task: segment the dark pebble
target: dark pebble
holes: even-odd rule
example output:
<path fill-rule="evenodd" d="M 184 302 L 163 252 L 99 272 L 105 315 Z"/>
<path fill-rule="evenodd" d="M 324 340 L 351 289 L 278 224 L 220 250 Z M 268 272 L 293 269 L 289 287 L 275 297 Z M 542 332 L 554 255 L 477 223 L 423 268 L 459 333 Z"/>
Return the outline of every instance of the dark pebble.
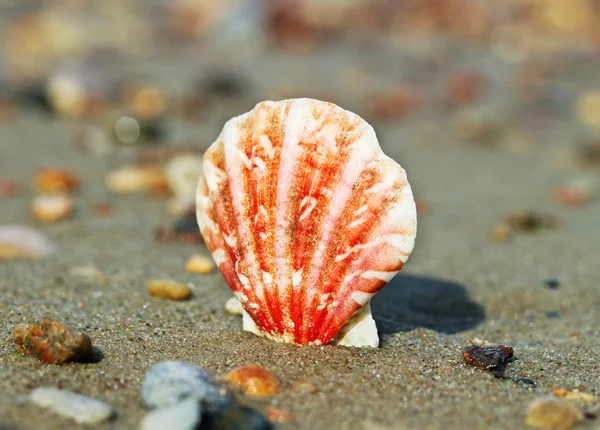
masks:
<path fill-rule="evenodd" d="M 260 413 L 254 409 L 246 406 L 236 406 L 221 414 L 214 414 L 208 413 L 203 416 L 199 430 L 269 430 L 273 429 L 272 424 Z"/>
<path fill-rule="evenodd" d="M 558 280 L 554 279 L 549 279 L 544 281 L 545 286 L 551 289 L 556 289 L 560 287 L 560 283 Z"/>
<path fill-rule="evenodd" d="M 550 311 L 546 313 L 547 318 L 552 319 L 557 319 L 561 317 L 561 316 L 560 312 L 556 311 Z"/>

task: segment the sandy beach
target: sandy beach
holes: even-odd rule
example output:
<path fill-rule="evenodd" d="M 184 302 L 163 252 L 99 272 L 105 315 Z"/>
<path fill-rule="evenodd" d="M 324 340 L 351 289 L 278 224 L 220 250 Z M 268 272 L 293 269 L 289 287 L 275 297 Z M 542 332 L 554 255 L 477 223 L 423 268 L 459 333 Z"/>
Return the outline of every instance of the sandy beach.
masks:
<path fill-rule="evenodd" d="M 98 155 L 75 150 L 72 141 L 79 122 L 28 111 L 0 125 L 0 176 L 22 185 L 16 197 L 0 197 L 0 225 L 19 223 L 35 227 L 58 245 L 56 254 L 37 260 L 0 260 L 0 429 L 63 429 L 68 428 L 135 429 L 147 411 L 141 399 L 141 387 L 148 367 L 165 359 L 193 362 L 219 377 L 243 364 L 258 364 L 274 372 L 283 385 L 280 393 L 265 399 L 243 399 L 263 413 L 272 407 L 289 412 L 290 421 L 274 424 L 277 429 L 358 429 L 363 430 L 494 429 L 524 429 L 527 404 L 560 388 L 600 395 L 600 350 L 600 199 L 578 208 L 558 204 L 552 191 L 567 178 L 585 174 L 598 180 L 600 170 L 569 164 L 565 155 L 579 144 L 582 135 L 571 112 L 575 95 L 600 84 L 592 65 L 581 72 L 564 67 L 559 82 L 573 82 L 572 96 L 541 104 L 555 111 L 534 117 L 525 105 L 512 104 L 501 83 L 512 75 L 512 65 L 503 68 L 487 52 L 469 51 L 472 59 L 449 59 L 439 73 L 462 64 L 493 71 L 499 76 L 483 101 L 501 124 L 497 145 L 471 145 L 454 132 L 456 111 L 432 100 L 438 91 L 424 79 L 423 108 L 402 120 L 379 121 L 362 101 L 367 89 L 340 89 L 340 71 L 355 63 L 367 68 L 387 64 L 372 82 L 385 83 L 424 67 L 420 60 L 395 58 L 387 62 L 384 49 L 357 59 L 357 50 L 337 47 L 317 49 L 308 53 L 264 53 L 223 63 L 247 71 L 253 83 L 247 96 L 227 100 L 185 130 L 190 141 L 204 149 L 213 142 L 227 118 L 248 111 L 258 101 L 288 94 L 322 98 L 360 114 L 373 124 L 384 152 L 405 167 L 416 199 L 428 203 L 430 210 L 419 215 L 416 248 L 401 273 L 372 300 L 373 314 L 380 332 L 381 345 L 378 349 L 279 344 L 242 331 L 240 318 L 223 311 L 231 292 L 218 270 L 205 276 L 185 272 L 184 265 L 190 254 L 210 255 L 205 245 L 157 242 L 152 234 L 157 225 L 172 222 L 164 201 L 141 195 L 117 195 L 106 190 L 105 175 L 123 162 L 118 154 Z M 87 332 L 98 351 L 96 362 L 47 365 L 16 352 L 12 334 L 16 324 L 45 316 Z M 75 213 L 71 219 L 48 225 L 37 224 L 30 216 L 31 178 L 40 166 L 61 167 L 77 173 L 83 186 L 75 196 Z M 94 426 L 82 426 L 31 404 L 26 397 L 37 386 L 55 386 L 108 402 L 117 411 L 114 420 Z M 506 376 L 532 379 L 536 386 L 494 377 L 494 373 L 465 364 L 462 350 L 473 342 L 512 345 L 517 359 L 506 366 Z M 516 234 L 506 242 L 493 241 L 491 230 L 507 213 L 526 209 L 553 215 L 561 222 L 557 228 Z M 194 70 L 206 71 L 203 60 L 178 52 L 164 52 L 134 66 L 166 77 L 174 73 L 183 85 Z M 149 296 L 147 283 L 153 279 L 171 279 L 193 285 L 192 299 L 179 302 Z M 315 383 L 319 392 L 308 394 L 291 391 L 293 382 Z M 92 206 L 100 201 L 115 206 L 113 215 L 100 218 Z M 97 268 L 101 279 L 73 275 L 73 267 Z M 600 421 L 588 418 L 576 428 L 600 430 Z M 600 413 L 599 403 L 578 403 L 588 414 Z M 558 280 L 558 288 L 548 288 L 546 280 Z"/>

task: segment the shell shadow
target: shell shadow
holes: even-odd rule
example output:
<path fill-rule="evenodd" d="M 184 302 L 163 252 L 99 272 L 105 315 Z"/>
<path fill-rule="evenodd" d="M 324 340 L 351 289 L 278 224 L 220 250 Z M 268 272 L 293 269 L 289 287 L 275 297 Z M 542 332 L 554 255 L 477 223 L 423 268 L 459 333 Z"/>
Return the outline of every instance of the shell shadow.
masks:
<path fill-rule="evenodd" d="M 371 299 L 371 310 L 380 333 L 391 334 L 410 330 L 421 327 L 447 334 L 453 334 L 473 328 L 485 319 L 485 311 L 483 307 L 471 299 L 469 294 L 465 287 L 458 283 L 424 276 L 410 275 L 398 275 L 382 289 Z"/>

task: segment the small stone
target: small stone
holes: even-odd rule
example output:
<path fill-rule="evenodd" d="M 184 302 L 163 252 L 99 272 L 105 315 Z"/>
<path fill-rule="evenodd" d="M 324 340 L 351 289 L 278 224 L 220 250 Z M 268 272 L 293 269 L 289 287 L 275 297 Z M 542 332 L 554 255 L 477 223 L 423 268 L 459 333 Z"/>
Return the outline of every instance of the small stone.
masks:
<path fill-rule="evenodd" d="M 47 194 L 34 197 L 31 204 L 31 212 L 32 216 L 36 221 L 44 223 L 52 223 L 67 219 L 73 214 L 73 202 L 70 196 L 66 194 Z"/>
<path fill-rule="evenodd" d="M 252 408 L 245 406 L 236 405 L 236 406 L 230 408 L 221 414 L 218 414 L 212 417 L 209 415 L 210 423 L 207 428 L 223 430 L 269 430 L 273 429 L 272 424 L 259 412 Z"/>
<path fill-rule="evenodd" d="M 215 269 L 215 265 L 212 259 L 208 257 L 199 254 L 195 254 L 190 257 L 185 264 L 185 270 L 191 273 L 200 274 L 204 274 L 211 273 Z"/>
<path fill-rule="evenodd" d="M 570 400 L 574 400 L 586 402 L 591 403 L 597 403 L 598 399 L 595 396 L 575 390 L 571 391 L 563 389 L 557 389 L 553 391 L 554 395 L 558 397 L 563 398 Z"/>
<path fill-rule="evenodd" d="M 280 388 L 280 383 L 274 374 L 270 371 L 258 365 L 248 365 L 234 369 L 225 376 L 225 380 L 233 384 L 242 390 L 247 395 L 257 397 L 262 397 L 271 396 L 279 392 Z"/>
<path fill-rule="evenodd" d="M 85 361 L 91 356 L 92 350 L 92 343 L 90 337 L 85 333 L 64 325 L 56 321 L 44 319 L 37 324 L 20 323 L 15 326 L 14 333 L 14 339 L 17 351 L 27 355 L 35 355 L 39 357 L 42 362 L 53 364 L 63 364 L 67 362 L 78 361 Z"/>
<path fill-rule="evenodd" d="M 9 180 L 4 179 L 0 179 L 0 197 L 13 197 L 18 193 L 19 189 L 19 188 L 16 182 Z"/>
<path fill-rule="evenodd" d="M 429 214 L 431 211 L 431 205 L 427 202 L 416 198 L 415 202 L 417 213 L 419 216 L 423 216 Z"/>
<path fill-rule="evenodd" d="M 30 395 L 30 400 L 35 404 L 41 407 L 49 409 L 58 414 L 72 419 L 78 423 L 83 424 L 97 424 L 108 420 L 113 414 L 113 409 L 107 403 L 71 392 L 48 387 L 41 387 L 34 390 Z"/>
<path fill-rule="evenodd" d="M 512 228 L 506 223 L 502 222 L 495 225 L 492 231 L 491 235 L 493 240 L 497 242 L 505 242 L 509 240 L 512 235 Z"/>
<path fill-rule="evenodd" d="M 165 280 L 152 280 L 148 285 L 148 290 L 152 296 L 162 297 L 174 300 L 183 300 L 187 299 L 191 296 L 192 292 L 190 288 L 185 284 L 173 281 Z"/>
<path fill-rule="evenodd" d="M 159 166 L 146 166 L 142 167 L 134 166 L 126 166 L 109 172 L 106 178 L 106 187 L 112 192 L 118 194 L 124 194 L 141 192 L 150 190 L 154 184 L 163 183 L 165 180 L 163 169 Z"/>
<path fill-rule="evenodd" d="M 503 345 L 488 346 L 480 345 L 472 345 L 464 349 L 463 356 L 466 362 L 471 365 L 485 369 L 496 369 L 497 376 L 503 376 L 504 365 L 510 361 L 513 357 L 513 348 L 509 346 Z"/>
<path fill-rule="evenodd" d="M 234 296 L 234 297 L 229 298 L 225 304 L 225 310 L 229 313 L 235 315 L 243 315 L 243 307 L 240 301 Z"/>
<path fill-rule="evenodd" d="M 267 419 L 272 422 L 280 423 L 289 421 L 291 417 L 289 413 L 288 412 L 281 409 L 271 407 L 271 408 L 268 409 L 267 414 Z"/>
<path fill-rule="evenodd" d="M 107 217 L 113 215 L 113 214 L 115 210 L 114 206 L 108 203 L 104 202 L 98 202 L 93 205 L 93 210 L 96 215 L 103 217 Z"/>
<path fill-rule="evenodd" d="M 170 159 L 165 168 L 165 173 L 167 181 L 177 199 L 183 202 L 190 203 L 195 202 L 196 190 L 199 178 L 202 172 L 202 159 L 199 155 L 193 154 L 182 154 L 174 156 Z"/>
<path fill-rule="evenodd" d="M 142 394 L 144 402 L 148 408 L 161 408 L 175 405 L 185 400 L 192 399 L 201 401 L 203 411 L 212 412 L 225 410 L 233 404 L 233 398 L 228 390 L 216 384 L 212 377 L 203 369 L 191 363 L 180 361 L 163 361 L 152 366 L 148 371 L 142 387 Z"/>
<path fill-rule="evenodd" d="M 572 428 L 584 419 L 582 411 L 572 403 L 568 401 L 551 397 L 537 399 L 529 405 L 526 412 L 526 424 L 530 426 L 542 429 L 557 430 L 567 430 Z"/>
<path fill-rule="evenodd" d="M 390 119 L 399 119 L 406 116 L 418 108 L 420 102 L 419 101 L 415 93 L 405 88 L 399 88 L 386 91 L 375 95 L 371 103 L 371 113 L 375 118 L 387 120 Z"/>
<path fill-rule="evenodd" d="M 173 430 L 193 430 L 199 427 L 201 419 L 201 405 L 199 401 L 195 399 L 189 399 L 174 405 L 156 409 L 145 416 L 140 425 L 140 430 L 162 430 L 166 429 Z"/>
<path fill-rule="evenodd" d="M 15 224 L 11 225 L 0 226 L 0 260 L 7 259 L 36 258 L 53 254 L 56 250 L 56 245 L 49 240 L 40 232 L 29 227 Z"/>
<path fill-rule="evenodd" d="M 317 385 L 307 382 L 294 382 L 291 387 L 292 391 L 310 394 L 314 394 L 318 392 L 319 390 Z"/>
<path fill-rule="evenodd" d="M 165 111 L 167 103 L 165 94 L 161 89 L 155 86 L 144 84 L 127 87 L 125 94 L 125 102 L 128 109 L 135 117 L 145 120 L 155 118 L 159 116 Z"/>
<path fill-rule="evenodd" d="M 447 87 L 446 87 L 449 99 L 455 104 L 461 105 L 469 103 L 474 101 L 481 97 L 485 84 L 483 76 L 477 72 L 471 71 L 463 71 L 452 75 L 447 82 Z"/>
<path fill-rule="evenodd" d="M 582 124 L 595 129 L 600 129 L 600 92 L 588 92 L 581 95 L 577 103 L 576 109 L 577 117 Z"/>
<path fill-rule="evenodd" d="M 595 190 L 591 180 L 587 178 L 579 178 L 564 183 L 555 189 L 555 196 L 558 202 L 565 206 L 569 206 L 573 207 L 582 206 L 590 202 L 592 198 L 592 195 Z"/>
<path fill-rule="evenodd" d="M 558 219 L 552 215 L 535 211 L 518 211 L 508 214 L 503 221 L 514 229 L 525 232 L 534 232 L 541 229 L 550 229 L 558 227 L 559 223 Z"/>
<path fill-rule="evenodd" d="M 560 287 L 560 281 L 556 279 L 547 279 L 549 280 L 545 280 L 544 283 L 548 288 L 553 289 L 558 289 L 556 288 Z"/>
<path fill-rule="evenodd" d="M 78 176 L 73 173 L 63 169 L 47 167 L 49 168 L 42 168 L 37 171 L 34 177 L 34 186 L 36 190 L 41 193 L 52 193 L 56 192 L 63 193 L 70 193 L 78 190 L 80 183 Z"/>

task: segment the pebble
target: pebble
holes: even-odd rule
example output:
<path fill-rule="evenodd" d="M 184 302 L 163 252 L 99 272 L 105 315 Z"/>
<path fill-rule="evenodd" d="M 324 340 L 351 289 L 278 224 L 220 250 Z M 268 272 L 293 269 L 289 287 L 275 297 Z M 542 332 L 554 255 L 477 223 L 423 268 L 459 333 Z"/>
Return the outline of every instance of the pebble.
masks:
<path fill-rule="evenodd" d="M 392 89 L 375 95 L 372 100 L 371 105 L 371 115 L 376 118 L 385 120 L 402 118 L 414 111 L 419 107 L 420 101 L 415 93 L 408 89 L 402 88 Z"/>
<path fill-rule="evenodd" d="M 314 394 L 318 392 L 319 390 L 317 385 L 307 382 L 294 382 L 291 387 L 292 391 L 310 394 Z"/>
<path fill-rule="evenodd" d="M 555 197 L 558 202 L 563 205 L 572 207 L 583 206 L 591 201 L 595 190 L 594 184 L 592 180 L 587 178 L 577 178 L 562 184 L 555 189 Z"/>
<path fill-rule="evenodd" d="M 482 75 L 473 71 L 461 71 L 450 76 L 446 84 L 446 88 L 449 98 L 453 103 L 458 105 L 470 103 L 480 98 L 484 90 L 485 85 L 485 81 Z"/>
<path fill-rule="evenodd" d="M 30 400 L 38 406 L 49 409 L 58 414 L 72 419 L 81 424 L 97 424 L 108 420 L 113 414 L 113 409 L 107 403 L 71 392 L 48 387 L 41 387 L 34 390 L 30 395 Z"/>
<path fill-rule="evenodd" d="M 600 129 L 600 92 L 587 92 L 581 95 L 577 103 L 576 110 L 577 116 L 580 122 L 585 125 L 595 129 Z"/>
<path fill-rule="evenodd" d="M 200 274 L 204 274 L 211 273 L 215 269 L 215 265 L 212 259 L 208 257 L 199 254 L 195 254 L 190 257 L 185 264 L 185 270 L 191 273 Z"/>
<path fill-rule="evenodd" d="M 163 171 L 161 167 L 151 166 L 142 167 L 132 166 L 125 166 L 112 171 L 107 174 L 105 183 L 107 188 L 112 192 L 118 194 L 124 194 L 141 192 L 150 190 L 156 184 L 163 183 L 165 180 Z"/>
<path fill-rule="evenodd" d="M 34 187 L 38 192 L 45 193 L 62 192 L 61 193 L 77 191 L 80 185 L 79 177 L 73 173 L 63 169 L 47 167 L 47 168 L 38 169 L 34 177 L 33 184 L 34 182 Z"/>
<path fill-rule="evenodd" d="M 235 296 L 228 299 L 225 304 L 225 310 L 229 313 L 235 315 L 242 315 L 243 313 L 243 307 L 240 301 L 239 301 Z"/>
<path fill-rule="evenodd" d="M 90 357 L 92 352 L 92 343 L 90 337 L 85 333 L 64 325 L 56 321 L 44 319 L 37 324 L 21 323 L 16 325 L 14 331 L 14 339 L 17 351 L 27 355 L 36 355 L 43 362 L 51 364 L 62 364 L 73 361 L 84 361 Z"/>
<path fill-rule="evenodd" d="M 0 197 L 14 197 L 19 191 L 19 187 L 16 182 L 10 180 L 2 179 L 0 177 Z"/>
<path fill-rule="evenodd" d="M 32 216 L 36 221 L 44 223 L 52 223 L 67 219 L 73 214 L 73 202 L 70 196 L 66 194 L 47 194 L 34 197 L 31 204 L 31 212 Z"/>
<path fill-rule="evenodd" d="M 239 388 L 247 395 L 257 397 L 262 397 L 271 396 L 279 392 L 280 388 L 280 384 L 276 376 L 270 371 L 258 365 L 249 365 L 239 367 L 226 374 L 225 379 Z"/>
<path fill-rule="evenodd" d="M 189 399 L 174 405 L 156 409 L 145 416 L 140 425 L 140 430 L 162 430 L 166 429 L 173 430 L 193 430 L 197 428 L 201 421 L 201 405 L 199 401 L 195 399 Z"/>
<path fill-rule="evenodd" d="M 202 161 L 201 157 L 195 154 L 183 154 L 172 157 L 165 167 L 165 173 L 167 181 L 174 193 L 177 199 L 183 202 L 194 202 L 195 198 L 198 181 L 202 171 Z"/>
<path fill-rule="evenodd" d="M 191 363 L 180 361 L 164 361 L 154 365 L 149 369 L 143 384 L 142 391 L 143 400 L 148 408 L 161 408 L 175 405 L 185 400 L 192 399 L 201 400 L 203 410 L 210 411 L 223 410 L 231 405 L 233 401 L 231 394 L 224 388 L 217 385 L 208 373 L 203 369 Z"/>
<path fill-rule="evenodd" d="M 50 255 L 56 252 L 57 248 L 55 244 L 48 239 L 40 232 L 27 226 L 15 224 L 0 226 L 0 260 L 5 259 L 28 258 L 36 258 Z"/>
<path fill-rule="evenodd" d="M 288 412 L 281 409 L 270 407 L 267 412 L 267 417 L 269 421 L 274 422 L 279 422 L 277 423 L 285 422 L 289 421 L 291 417 L 289 413 Z"/>
<path fill-rule="evenodd" d="M 509 240 L 512 235 L 512 228 L 506 222 L 502 222 L 495 225 L 492 231 L 491 235 L 493 240 L 497 242 L 505 242 Z"/>
<path fill-rule="evenodd" d="M 206 427 L 209 428 L 223 430 L 271 430 L 273 427 L 269 420 L 256 410 L 246 406 L 236 405 L 223 413 L 215 416 L 209 416 L 210 424 Z"/>
<path fill-rule="evenodd" d="M 581 392 L 576 390 L 572 391 L 567 390 L 563 389 L 557 389 L 552 392 L 555 396 L 571 400 L 575 400 L 580 401 L 591 403 L 597 403 L 598 399 L 594 396 L 590 394 Z"/>
<path fill-rule="evenodd" d="M 185 284 L 173 281 L 165 280 L 153 280 L 148 284 L 148 288 L 150 295 L 154 296 L 167 298 L 173 300 L 184 300 L 189 298 L 192 293 L 191 289 Z"/>
<path fill-rule="evenodd" d="M 558 430 L 567 430 L 572 428 L 582 421 L 584 417 L 583 413 L 577 406 L 566 400 L 558 399 L 551 397 L 536 399 L 528 407 L 526 413 L 526 425 L 541 429 Z"/>

